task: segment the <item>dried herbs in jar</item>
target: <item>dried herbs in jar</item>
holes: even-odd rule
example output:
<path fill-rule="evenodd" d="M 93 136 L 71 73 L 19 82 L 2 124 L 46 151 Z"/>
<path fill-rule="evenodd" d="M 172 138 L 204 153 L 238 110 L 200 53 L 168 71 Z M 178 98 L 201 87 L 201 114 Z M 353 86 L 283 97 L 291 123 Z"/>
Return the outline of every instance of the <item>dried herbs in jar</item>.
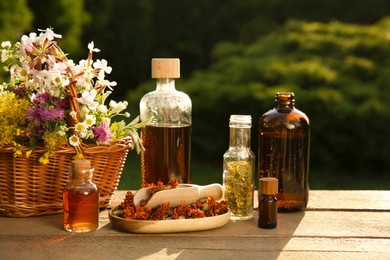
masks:
<path fill-rule="evenodd" d="M 224 155 L 224 160 L 223 167 L 224 171 L 223 175 L 224 197 L 231 212 L 231 220 L 245 220 L 253 218 L 253 202 L 254 186 L 255 158 L 253 153 L 250 148 L 250 139 L 251 117 L 246 115 L 232 115 L 230 118 L 230 141 L 229 150 Z"/>

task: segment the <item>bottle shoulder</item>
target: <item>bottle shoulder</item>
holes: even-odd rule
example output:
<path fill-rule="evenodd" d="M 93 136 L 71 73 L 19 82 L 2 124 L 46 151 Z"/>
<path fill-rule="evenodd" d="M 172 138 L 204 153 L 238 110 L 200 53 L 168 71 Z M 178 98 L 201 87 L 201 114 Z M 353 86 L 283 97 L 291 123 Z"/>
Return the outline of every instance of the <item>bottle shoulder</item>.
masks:
<path fill-rule="evenodd" d="M 141 120 L 146 120 L 151 117 L 152 121 L 152 124 L 156 125 L 161 124 L 186 125 L 190 125 L 192 120 L 192 104 L 191 100 L 188 95 L 183 92 L 179 91 L 159 91 L 155 90 L 144 95 L 139 103 Z"/>
<path fill-rule="evenodd" d="M 223 156 L 224 160 L 234 160 L 238 158 L 240 158 L 240 160 L 245 160 L 250 161 L 254 160 L 255 156 L 252 150 L 248 148 L 241 148 L 233 147 L 229 147 L 229 149 L 225 152 Z"/>
<path fill-rule="evenodd" d="M 293 122 L 297 122 L 301 124 L 303 126 L 309 126 L 310 122 L 309 123 L 309 119 L 305 113 L 295 108 L 291 109 L 278 110 L 275 108 L 264 113 L 260 119 L 260 125 L 269 124 L 280 125 L 284 125 Z"/>
<path fill-rule="evenodd" d="M 90 182 L 71 181 L 65 186 L 64 190 L 80 191 L 97 191 L 98 189 L 97 185 L 95 183 L 91 182 Z"/>
<path fill-rule="evenodd" d="M 164 91 L 166 90 L 154 90 L 147 93 L 141 98 L 141 102 L 142 100 L 144 101 L 152 99 L 159 99 L 163 98 L 168 99 L 181 99 L 191 103 L 191 99 L 190 99 L 189 95 L 184 92 L 173 89 L 175 90 Z"/>

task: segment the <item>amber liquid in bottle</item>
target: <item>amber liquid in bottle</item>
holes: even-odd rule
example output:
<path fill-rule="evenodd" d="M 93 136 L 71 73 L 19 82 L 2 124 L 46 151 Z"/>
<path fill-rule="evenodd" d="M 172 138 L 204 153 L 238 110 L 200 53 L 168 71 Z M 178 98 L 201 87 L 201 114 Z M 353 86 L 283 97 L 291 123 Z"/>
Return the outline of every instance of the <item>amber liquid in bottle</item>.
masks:
<path fill-rule="evenodd" d="M 306 208 L 308 201 L 308 193 L 309 189 L 308 184 L 309 148 L 310 131 L 308 118 L 305 114 L 294 108 L 294 103 L 293 96 L 289 97 L 286 93 L 282 93 L 275 108 L 264 114 L 260 120 L 259 153 L 259 177 L 274 177 L 279 180 L 278 193 L 277 195 L 279 212 L 289 212 L 303 210 Z"/>
<path fill-rule="evenodd" d="M 141 128 L 141 136 L 145 150 L 141 155 L 142 183 L 142 187 L 146 187 L 150 184 L 156 184 L 158 180 L 167 183 L 171 178 L 176 178 L 179 183 L 191 183 L 190 164 L 191 126 L 155 126 L 149 125 Z"/>
<path fill-rule="evenodd" d="M 65 187 L 63 193 L 64 229 L 69 232 L 81 233 L 93 231 L 97 229 L 99 224 L 99 192 L 97 186 L 92 181 L 93 168 L 91 168 L 89 160 L 73 160 L 69 183 Z"/>
<path fill-rule="evenodd" d="M 64 191 L 64 227 L 67 231 L 79 233 L 92 231 L 97 229 L 99 224 L 98 219 L 98 207 L 99 195 L 98 191 L 88 188 L 78 188 L 77 187 Z"/>

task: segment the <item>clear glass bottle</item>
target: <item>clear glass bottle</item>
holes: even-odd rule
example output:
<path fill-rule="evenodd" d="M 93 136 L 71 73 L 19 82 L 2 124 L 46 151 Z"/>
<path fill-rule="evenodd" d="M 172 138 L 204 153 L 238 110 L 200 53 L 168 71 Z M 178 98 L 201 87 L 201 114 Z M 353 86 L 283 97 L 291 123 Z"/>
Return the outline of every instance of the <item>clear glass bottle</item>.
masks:
<path fill-rule="evenodd" d="M 231 211 L 231 220 L 245 220 L 253 218 L 253 202 L 254 186 L 255 158 L 254 153 L 250 150 L 251 124 L 251 115 L 231 115 L 229 124 L 230 130 L 230 140 L 229 148 L 223 156 L 223 179 L 224 197 Z"/>
<path fill-rule="evenodd" d="M 152 117 L 151 123 L 141 129 L 141 136 L 145 150 L 141 155 L 141 160 L 142 188 L 154 183 L 155 185 L 159 181 L 166 183 L 172 178 L 176 178 L 179 183 L 191 183 L 190 160 L 191 153 L 192 109 L 192 102 L 188 95 L 175 89 L 175 79 L 180 77 L 180 63 L 179 59 L 152 59 L 152 78 L 157 79 L 157 83 L 156 90 L 148 93 L 144 95 L 140 102 L 140 116 L 142 121 Z"/>
<path fill-rule="evenodd" d="M 269 177 L 264 177 L 259 179 L 259 206 L 258 208 L 259 212 L 258 227 L 266 229 L 271 229 L 277 227 L 277 200 L 276 196 L 278 192 L 278 179 Z"/>
<path fill-rule="evenodd" d="M 306 208 L 308 201 L 309 185 L 308 181 L 309 169 L 309 154 L 310 132 L 309 119 L 304 113 L 295 108 L 294 92 L 277 92 L 275 98 L 275 107 L 266 113 L 260 118 L 259 127 L 259 177 L 274 177 L 278 179 L 279 183 L 279 188 L 277 197 L 278 201 L 278 212 L 289 212 L 303 210 Z"/>
<path fill-rule="evenodd" d="M 67 185 L 64 189 L 63 196 L 64 229 L 70 232 L 81 233 L 93 231 L 97 229 L 99 224 L 99 194 L 97 186 L 92 181 L 93 169 L 90 164 L 90 160 L 77 160 L 72 161 L 72 165 L 69 183 Z"/>

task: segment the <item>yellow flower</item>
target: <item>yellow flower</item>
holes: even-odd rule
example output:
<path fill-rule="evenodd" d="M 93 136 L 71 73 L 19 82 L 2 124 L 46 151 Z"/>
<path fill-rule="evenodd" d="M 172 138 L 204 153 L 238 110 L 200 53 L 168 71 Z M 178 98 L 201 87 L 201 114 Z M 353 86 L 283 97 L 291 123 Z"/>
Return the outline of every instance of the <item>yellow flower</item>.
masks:
<path fill-rule="evenodd" d="M 19 149 L 15 149 L 14 153 L 14 157 L 17 157 L 22 156 L 22 151 Z"/>
<path fill-rule="evenodd" d="M 82 153 L 77 152 L 75 156 L 72 158 L 76 160 L 80 160 L 84 159 L 84 157 Z"/>
<path fill-rule="evenodd" d="M 47 152 L 45 153 L 39 158 L 39 162 L 43 164 L 48 164 L 49 162 L 49 153 Z"/>
<path fill-rule="evenodd" d="M 33 151 L 34 150 L 30 150 L 26 152 L 26 158 L 29 158 L 31 154 Z"/>

